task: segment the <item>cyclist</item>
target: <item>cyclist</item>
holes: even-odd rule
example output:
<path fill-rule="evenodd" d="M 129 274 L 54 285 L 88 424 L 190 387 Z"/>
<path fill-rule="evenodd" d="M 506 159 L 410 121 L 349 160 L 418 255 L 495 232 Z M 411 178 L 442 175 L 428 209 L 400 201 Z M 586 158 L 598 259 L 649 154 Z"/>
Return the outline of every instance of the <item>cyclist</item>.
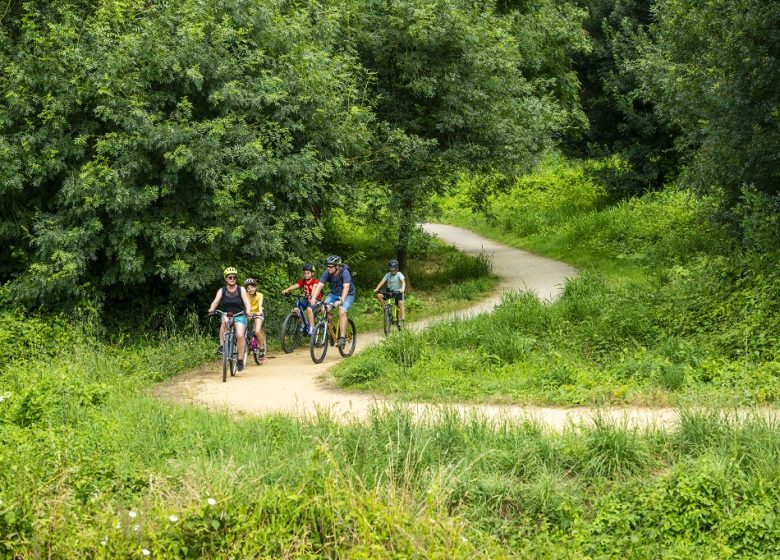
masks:
<path fill-rule="evenodd" d="M 282 291 L 283 295 L 299 288 L 303 289 L 305 300 L 300 300 L 296 305 L 301 312 L 305 311 L 309 327 L 305 328 L 304 335 L 311 335 L 311 328 L 314 324 L 314 315 L 312 307 L 309 301 L 311 298 L 313 289 L 317 283 L 317 279 L 313 277 L 314 269 L 313 265 L 307 263 L 302 266 L 303 278 Z M 318 299 L 321 301 L 323 295 L 318 293 Z"/>
<path fill-rule="evenodd" d="M 400 311 L 400 315 L 399 326 L 402 327 L 405 320 L 405 306 L 404 297 L 406 286 L 405 277 L 399 270 L 399 262 L 393 259 L 388 262 L 388 271 L 376 287 L 374 291 L 376 297 L 383 309 L 384 307 L 386 298 L 393 298 L 398 306 Z M 387 291 L 380 291 L 381 287 L 386 283 Z"/>
<path fill-rule="evenodd" d="M 257 290 L 257 281 L 252 278 L 247 278 L 244 283 L 250 305 L 251 314 L 248 316 L 253 320 L 254 332 L 260 349 L 264 348 L 262 331 L 261 331 L 264 320 L 264 312 L 263 305 L 264 297 L 262 293 Z M 264 357 L 264 353 L 261 349 L 258 354 L 260 358 Z"/>
<path fill-rule="evenodd" d="M 330 292 L 325 298 L 324 302 L 339 308 L 339 336 L 337 344 L 342 349 L 345 345 L 345 335 L 347 324 L 347 314 L 355 299 L 355 289 L 352 281 L 352 277 L 348 267 L 342 265 L 342 258 L 337 255 L 329 255 L 326 260 L 326 269 L 313 289 L 310 299 L 310 305 L 314 305 L 325 283 L 329 282 Z"/>
<path fill-rule="evenodd" d="M 237 270 L 233 267 L 229 267 L 224 270 L 223 275 L 227 285 L 218 290 L 214 299 L 209 309 L 209 313 L 213 313 L 221 303 L 223 311 L 234 314 L 233 318 L 236 331 L 238 357 L 244 357 L 245 331 L 247 324 L 247 317 L 251 314 L 250 303 L 245 290 L 237 284 Z M 220 344 L 217 353 L 222 353 L 224 336 L 227 322 L 227 318 L 223 315 L 220 330 Z M 237 363 L 239 372 L 244 369 L 243 359 L 239 359 Z M 244 310 L 247 314 L 243 316 L 234 316 Z"/>

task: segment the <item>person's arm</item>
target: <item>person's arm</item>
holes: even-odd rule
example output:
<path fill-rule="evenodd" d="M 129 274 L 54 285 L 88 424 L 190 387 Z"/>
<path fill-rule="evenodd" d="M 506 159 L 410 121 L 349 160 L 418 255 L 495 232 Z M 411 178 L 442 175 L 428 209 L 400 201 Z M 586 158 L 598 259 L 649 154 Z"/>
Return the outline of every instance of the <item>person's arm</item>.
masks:
<path fill-rule="evenodd" d="M 401 284 L 400 293 L 405 293 L 406 282 L 404 277 L 402 277 L 401 280 Z"/>
<path fill-rule="evenodd" d="M 374 293 L 377 293 L 380 289 L 385 283 L 385 278 L 383 277 L 375 288 Z"/>
<path fill-rule="evenodd" d="M 310 299 L 310 304 L 315 306 L 317 297 L 324 286 L 324 284 L 320 281 L 318 281 L 316 285 L 314 287 L 312 291 Z"/>
<path fill-rule="evenodd" d="M 351 283 L 347 282 L 346 281 L 343 285 L 342 293 L 340 297 L 340 301 L 343 303 L 346 299 L 348 294 Z"/>
<path fill-rule="evenodd" d="M 251 305 L 246 291 L 243 287 L 239 287 L 243 303 L 244 303 L 245 307 L 246 315 L 247 317 L 251 316 Z"/>
<path fill-rule="evenodd" d="M 345 269 L 342 273 L 342 278 L 343 282 L 342 287 L 342 292 L 340 296 L 340 301 L 343 303 L 346 299 L 348 295 L 351 284 L 351 273 Z"/>
<path fill-rule="evenodd" d="M 264 311 L 263 306 L 264 301 L 264 297 L 262 293 L 259 293 L 259 310 L 258 315 L 262 315 Z"/>
<path fill-rule="evenodd" d="M 212 303 L 209 308 L 209 313 L 213 313 L 216 309 L 222 297 L 222 289 L 219 289 L 217 292 L 215 297 Z"/>
<path fill-rule="evenodd" d="M 291 285 L 283 290 L 282 289 L 282 294 L 286 294 L 300 287 L 297 283 L 295 283 Z"/>

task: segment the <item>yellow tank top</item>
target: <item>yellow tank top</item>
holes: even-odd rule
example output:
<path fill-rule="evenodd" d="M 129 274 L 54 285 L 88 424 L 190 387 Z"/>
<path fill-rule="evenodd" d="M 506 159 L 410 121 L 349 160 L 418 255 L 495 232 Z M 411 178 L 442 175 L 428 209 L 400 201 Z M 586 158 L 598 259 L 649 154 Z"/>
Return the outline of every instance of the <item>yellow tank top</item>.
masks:
<path fill-rule="evenodd" d="M 249 296 L 248 297 L 250 304 L 250 311 L 253 313 L 261 313 L 261 301 L 262 295 L 260 292 L 256 292 L 254 296 L 255 297 Z"/>

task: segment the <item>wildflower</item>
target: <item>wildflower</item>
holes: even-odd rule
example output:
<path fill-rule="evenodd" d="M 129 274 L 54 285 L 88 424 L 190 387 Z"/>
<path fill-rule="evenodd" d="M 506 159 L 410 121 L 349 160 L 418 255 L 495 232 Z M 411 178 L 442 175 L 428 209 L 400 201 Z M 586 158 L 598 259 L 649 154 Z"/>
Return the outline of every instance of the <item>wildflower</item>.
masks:
<path fill-rule="evenodd" d="M 115 527 L 116 529 L 120 529 L 121 527 L 121 522 L 117 522 L 116 526 Z"/>
<path fill-rule="evenodd" d="M 169 520 L 174 523 L 178 521 L 179 519 L 177 516 L 172 514 L 172 515 L 169 516 Z"/>
<path fill-rule="evenodd" d="M 149 556 L 150 555 L 150 551 L 147 549 L 143 548 L 142 550 L 142 554 L 145 556 Z"/>
<path fill-rule="evenodd" d="M 100 543 L 102 546 L 106 546 L 108 538 L 107 536 L 105 537 L 100 542 Z"/>
<path fill-rule="evenodd" d="M 138 515 L 137 514 L 135 511 L 130 511 L 129 510 L 128 515 L 130 518 L 134 518 Z"/>
<path fill-rule="evenodd" d="M 133 528 L 134 533 L 135 532 L 138 532 L 140 529 L 140 525 L 136 524 Z"/>
<path fill-rule="evenodd" d="M 216 504 L 216 500 L 215 499 L 210 497 L 207 501 L 208 505 L 213 506 Z"/>

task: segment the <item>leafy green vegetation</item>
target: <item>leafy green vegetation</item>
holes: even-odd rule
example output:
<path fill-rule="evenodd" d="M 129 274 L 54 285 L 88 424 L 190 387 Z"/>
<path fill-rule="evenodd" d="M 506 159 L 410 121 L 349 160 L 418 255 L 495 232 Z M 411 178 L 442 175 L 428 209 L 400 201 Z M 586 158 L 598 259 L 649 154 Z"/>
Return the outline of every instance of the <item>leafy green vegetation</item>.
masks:
<path fill-rule="evenodd" d="M 443 199 L 447 219 L 522 247 L 563 258 L 583 267 L 580 277 L 568 282 L 559 301 L 547 306 L 529 294 L 508 295 L 493 314 L 438 324 L 418 336 L 401 335 L 338 366 L 335 374 L 340 383 L 411 399 L 572 404 L 625 403 L 659 405 L 691 401 L 737 404 L 775 403 L 780 399 L 780 306 L 775 296 L 780 287 L 777 254 L 734 247 L 725 230 L 715 227 L 705 218 L 714 209 L 710 200 L 672 189 L 608 206 L 604 189 L 587 178 L 584 167 L 551 160 L 536 174 L 520 179 L 514 189 L 490 196 L 481 215 L 465 209 L 470 184 L 463 184 L 462 198 Z M 765 236 L 776 235 L 778 222 L 746 212 L 745 219 L 763 223 Z"/>
<path fill-rule="evenodd" d="M 158 401 L 143 395 L 151 382 L 169 377 L 200 362 L 213 348 L 198 335 L 181 333 L 144 344 L 107 345 L 81 333 L 71 352 L 62 352 L 53 359 L 16 360 L 3 365 L 0 378 L 0 552 L 5 556 L 108 556 L 169 558 L 280 556 L 309 557 L 431 557 L 628 556 L 757 558 L 779 555 L 780 441 L 776 424 L 759 415 L 737 418 L 716 411 L 683 413 L 678 427 L 667 431 L 642 431 L 600 421 L 551 434 L 532 422 L 493 423 L 448 412 L 417 421 L 404 409 L 375 412 L 366 423 L 343 423 L 325 414 L 307 419 L 273 416 L 251 419 Z"/>

